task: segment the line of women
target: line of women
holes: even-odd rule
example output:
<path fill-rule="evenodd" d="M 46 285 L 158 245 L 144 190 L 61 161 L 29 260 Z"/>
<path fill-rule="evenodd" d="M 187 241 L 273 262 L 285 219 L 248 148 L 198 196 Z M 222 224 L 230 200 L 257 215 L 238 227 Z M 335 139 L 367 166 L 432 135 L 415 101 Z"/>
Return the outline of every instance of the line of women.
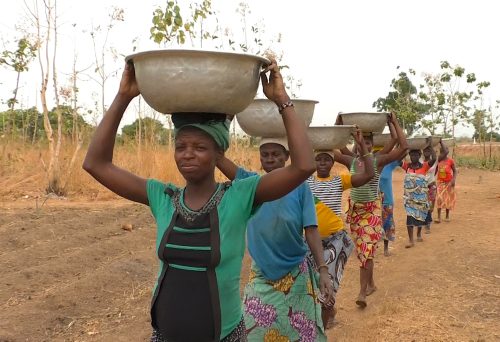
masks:
<path fill-rule="evenodd" d="M 186 183 L 185 188 L 134 175 L 113 163 L 114 142 L 120 121 L 129 103 L 139 94 L 133 64 L 129 63 L 125 67 L 117 95 L 93 136 L 83 166 L 97 181 L 124 198 L 149 206 L 157 226 L 156 251 L 160 262 L 151 305 L 152 341 L 326 341 L 325 331 L 335 316 L 335 299 L 347 259 L 355 247 L 360 264 L 360 291 L 356 303 L 363 308 L 367 306 L 366 297 L 376 290 L 373 274 L 375 250 L 382 233 L 381 203 L 378 194 L 378 178 L 383 166 L 400 159 L 406 151 L 406 140 L 394 114 L 389 117 L 389 125 L 395 136 L 392 146 L 372 154 L 372 136 L 364 137 L 359 130 L 354 134 L 356 149 L 355 154 L 344 151 L 313 151 L 306 133 L 306 128 L 296 113 L 287 93 L 276 60 L 272 62 L 260 75 L 265 96 L 279 107 L 287 133 L 287 141 L 263 140 L 259 149 L 264 176 L 241 168 L 224 156 L 229 144 L 229 118 L 224 114 L 196 113 L 173 113 L 172 118 L 175 128 L 175 162 Z M 245 288 L 242 303 L 239 290 L 243 255 L 247 246 L 252 259 L 250 278 Z M 354 242 L 343 228 L 341 193 L 351 188 L 348 219 Z M 336 160 L 350 169 L 350 175 L 332 176 L 331 169 Z M 220 184 L 214 179 L 216 167 L 231 181 Z"/>

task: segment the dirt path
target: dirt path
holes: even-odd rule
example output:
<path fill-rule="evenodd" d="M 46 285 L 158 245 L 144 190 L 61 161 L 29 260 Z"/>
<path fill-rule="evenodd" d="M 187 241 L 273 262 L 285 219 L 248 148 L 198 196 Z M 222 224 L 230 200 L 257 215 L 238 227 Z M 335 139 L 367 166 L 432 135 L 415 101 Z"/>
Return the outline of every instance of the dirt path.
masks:
<path fill-rule="evenodd" d="M 146 341 L 150 333 L 148 309 L 151 289 L 156 271 L 153 221 L 147 208 L 122 201 L 86 203 L 50 200 L 37 211 L 34 202 L 26 200 L 10 203 L 0 201 L 0 341 Z M 395 173 L 396 213 L 398 227 L 397 240 L 392 249 L 393 257 L 387 258 L 380 255 L 376 262 L 377 292 L 369 297 L 369 306 L 363 311 L 356 309 L 354 301 L 358 288 L 358 269 L 355 257 L 350 258 L 338 299 L 339 307 L 338 324 L 328 333 L 331 341 L 500 341 L 500 249 L 500 173 L 464 169 L 460 174 L 458 206 L 452 214 L 452 222 L 433 226 L 432 234 L 424 236 L 425 241 L 412 250 L 403 249 L 406 238 L 403 224 L 404 214 L 400 206 L 402 173 Z M 120 228 L 125 222 L 135 226 L 131 232 Z M 243 269 L 242 279 L 246 280 L 247 269 Z"/>

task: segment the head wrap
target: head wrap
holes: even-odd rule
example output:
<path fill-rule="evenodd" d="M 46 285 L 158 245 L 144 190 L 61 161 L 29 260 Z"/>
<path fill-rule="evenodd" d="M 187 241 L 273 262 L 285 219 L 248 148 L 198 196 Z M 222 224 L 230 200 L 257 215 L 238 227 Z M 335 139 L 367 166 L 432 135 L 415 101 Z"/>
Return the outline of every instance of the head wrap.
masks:
<path fill-rule="evenodd" d="M 315 155 L 315 159 L 318 155 L 322 154 L 326 154 L 329 155 L 332 159 L 332 161 L 335 161 L 335 158 L 333 150 L 316 150 L 314 151 Z"/>
<path fill-rule="evenodd" d="M 194 127 L 201 130 L 209 135 L 214 140 L 218 147 L 225 151 L 229 148 L 230 139 L 229 134 L 229 129 L 230 123 L 225 114 L 203 113 L 174 113 L 172 116 L 172 121 L 175 127 L 174 134 L 176 136 L 182 128 L 189 127 Z"/>
<path fill-rule="evenodd" d="M 262 138 L 259 144 L 259 148 L 264 145 L 267 144 L 276 144 L 281 145 L 286 151 L 290 151 L 289 150 L 287 139 L 286 137 L 282 137 L 280 138 Z"/>

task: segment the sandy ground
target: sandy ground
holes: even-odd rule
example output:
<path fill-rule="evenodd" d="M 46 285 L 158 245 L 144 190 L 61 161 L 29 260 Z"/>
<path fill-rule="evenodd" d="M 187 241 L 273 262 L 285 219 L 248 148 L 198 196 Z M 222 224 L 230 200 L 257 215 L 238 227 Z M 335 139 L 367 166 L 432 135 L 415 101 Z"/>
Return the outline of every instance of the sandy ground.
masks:
<path fill-rule="evenodd" d="M 148 208 L 123 201 L 109 201 L 105 202 L 49 199 L 45 202 L 22 198 L 17 200 L 1 200 L 0 208 L 0 341 L 146 341 L 150 335 L 149 312 L 150 297 L 157 266 L 154 250 L 155 228 Z M 355 256 L 350 257 L 338 297 L 337 325 L 327 332 L 331 341 L 500 341 L 500 173 L 465 169 L 460 172 L 457 186 L 458 202 L 450 223 L 434 224 L 430 235 L 413 249 L 405 249 L 406 235 L 401 199 L 402 172 L 396 172 L 394 184 L 396 202 L 397 240 L 391 247 L 392 257 L 384 257 L 380 252 L 376 260 L 375 273 L 378 290 L 369 299 L 366 310 L 358 310 L 354 302 L 359 286 L 358 264 Z M 247 280 L 248 257 L 242 275 L 242 283 Z M 122 229 L 123 224 L 131 224 L 133 229 L 129 231 Z"/>

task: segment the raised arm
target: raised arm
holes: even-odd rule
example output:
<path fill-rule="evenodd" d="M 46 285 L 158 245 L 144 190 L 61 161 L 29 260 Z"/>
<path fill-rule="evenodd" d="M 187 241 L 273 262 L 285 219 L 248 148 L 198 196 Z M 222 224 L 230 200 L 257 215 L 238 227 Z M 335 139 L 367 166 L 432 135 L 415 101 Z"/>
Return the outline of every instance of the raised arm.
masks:
<path fill-rule="evenodd" d="M 363 185 L 370 181 L 375 175 L 374 164 L 372 154 L 368 153 L 361 130 L 358 129 L 353 135 L 356 143 L 360 150 L 360 158 L 364 164 L 364 172 L 362 173 L 352 175 L 351 179 L 351 183 L 353 187 L 358 187 Z"/>
<path fill-rule="evenodd" d="M 347 148 L 347 146 L 342 147 L 338 150 L 341 152 L 334 151 L 335 159 L 335 161 L 340 163 L 347 167 L 348 168 L 350 168 L 352 161 L 356 156 L 357 155 Z M 335 125 L 343 125 L 342 117 L 340 116 L 341 112 L 339 112 L 336 119 Z"/>
<path fill-rule="evenodd" d="M 344 154 L 342 150 L 343 149 L 339 150 L 335 150 L 333 151 L 335 159 L 335 162 L 337 162 L 345 166 L 349 169 L 351 165 L 354 158 L 353 156 Z M 346 147 L 344 148 L 348 150 Z"/>
<path fill-rule="evenodd" d="M 397 143 L 398 139 L 397 133 L 393 124 L 390 119 L 390 116 L 388 116 L 388 125 L 391 136 L 391 138 L 383 147 L 377 154 L 377 156 L 381 156 L 382 155 L 387 154 L 393 150 Z"/>
<path fill-rule="evenodd" d="M 120 84 L 119 90 L 113 102 L 95 131 L 91 141 L 82 167 L 95 178 L 100 183 L 110 190 L 119 195 L 130 200 L 148 205 L 146 185 L 146 179 L 137 176 L 113 164 L 113 152 L 117 130 L 120 122 L 125 111 L 131 100 L 139 94 L 139 92 L 135 78 L 135 71 L 132 63 L 127 63 L 124 70 Z"/>
<path fill-rule="evenodd" d="M 377 166 L 380 170 L 384 166 L 395 160 L 400 160 L 407 153 L 408 147 L 405 134 L 404 134 L 394 113 L 390 113 L 390 120 L 394 126 L 397 136 L 397 140 L 398 146 L 388 153 L 383 155 L 377 156 Z"/>
<path fill-rule="evenodd" d="M 224 156 L 219 160 L 218 160 L 216 165 L 219 170 L 231 181 L 235 179 L 239 167 L 226 157 Z"/>
<path fill-rule="evenodd" d="M 316 170 L 315 165 L 312 147 L 308 138 L 305 124 L 298 116 L 293 106 L 287 106 L 282 109 L 281 114 L 287 134 L 291 164 L 283 168 L 277 169 L 268 173 L 262 177 L 256 190 L 255 200 L 255 204 L 259 204 L 277 199 L 287 194 L 307 179 Z M 261 73 L 262 86 L 266 97 L 275 103 L 278 107 L 284 104 L 289 104 L 290 99 L 286 92 L 282 77 L 280 73 L 279 68 L 275 60 L 272 60 L 272 64 Z M 268 80 L 266 72 L 270 70 L 270 75 Z"/>
<path fill-rule="evenodd" d="M 458 173 L 457 169 L 456 168 L 454 160 L 451 166 L 453 173 L 453 177 L 451 181 L 451 186 L 454 187 L 455 187 L 457 177 Z"/>
<path fill-rule="evenodd" d="M 434 148 L 432 146 L 431 141 L 428 147 L 430 149 L 431 153 L 430 160 L 428 162 L 429 167 L 431 167 L 436 163 L 437 159 L 436 153 Z"/>
<path fill-rule="evenodd" d="M 447 154 L 449 153 L 449 149 L 448 148 L 444 143 L 442 139 L 440 141 L 440 153 L 443 154 Z"/>

